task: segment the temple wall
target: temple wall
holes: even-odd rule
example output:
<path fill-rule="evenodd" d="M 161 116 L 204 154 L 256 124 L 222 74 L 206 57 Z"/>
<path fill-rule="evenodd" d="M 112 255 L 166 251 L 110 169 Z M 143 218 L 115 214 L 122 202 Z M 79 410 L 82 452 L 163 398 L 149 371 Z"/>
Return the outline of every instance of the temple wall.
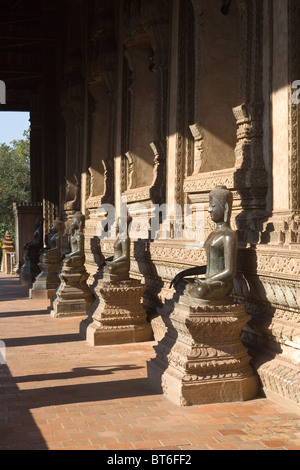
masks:
<path fill-rule="evenodd" d="M 232 225 L 239 235 L 238 269 L 234 290 L 236 298 L 244 303 L 252 319 L 243 332 L 243 340 L 252 355 L 264 392 L 294 403 L 299 403 L 299 360 L 300 340 L 299 317 L 300 279 L 298 107 L 292 104 L 290 82 L 300 79 L 299 42 L 299 7 L 296 0 L 241 0 L 232 3 L 228 15 L 224 16 L 214 2 L 203 2 L 199 0 L 150 0 L 146 2 L 133 0 L 129 2 L 93 2 L 86 15 L 86 36 L 81 45 L 85 65 L 81 65 L 83 80 L 75 96 L 90 98 L 78 111 L 85 110 L 81 121 L 74 121 L 74 106 L 70 117 L 76 124 L 78 140 L 70 139 L 68 148 L 76 155 L 85 141 L 81 169 L 85 176 L 81 189 L 81 209 L 86 215 L 86 264 L 91 283 L 102 259 L 113 254 L 113 240 L 98 238 L 96 228 L 105 217 L 104 203 L 114 205 L 118 216 L 120 197 L 126 197 L 129 212 L 136 217 L 136 204 L 143 204 L 142 214 L 148 223 L 153 215 L 153 204 L 184 205 L 204 204 L 204 238 L 214 227 L 208 216 L 208 193 L 217 185 L 226 185 L 233 193 Z M 188 267 L 206 263 L 201 246 L 187 243 L 187 238 L 174 238 L 177 217 L 170 214 L 170 238 L 133 237 L 131 247 L 131 276 L 144 280 L 146 287 L 144 302 L 156 339 L 162 338 L 165 331 L 165 299 L 173 296 L 168 284 L 176 273 Z M 79 185 L 73 183 L 74 198 Z"/>
<path fill-rule="evenodd" d="M 273 211 L 279 210 L 283 211 L 289 209 L 289 168 L 288 164 L 289 152 L 289 102 L 290 98 L 289 94 L 288 45 L 288 25 L 287 2 L 283 2 L 275 1 L 273 9 L 273 46 L 272 69 L 272 80 L 273 84 L 271 92 L 272 110 L 272 118 L 271 123 L 272 127 L 273 166 L 272 172 L 273 178 Z"/>
<path fill-rule="evenodd" d="M 247 308 L 253 319 L 244 333 L 244 339 L 252 350 L 256 361 L 256 365 L 265 393 L 277 399 L 285 399 L 289 402 L 299 403 L 299 363 L 300 359 L 299 298 L 300 279 L 299 264 L 299 159 L 298 147 L 299 143 L 297 134 L 299 109 L 292 102 L 290 84 L 295 80 L 299 70 L 299 54 L 297 26 L 299 25 L 299 12 L 297 2 L 280 2 L 264 3 L 264 23 L 267 27 L 268 42 L 263 46 L 269 53 L 264 55 L 265 78 L 269 75 L 268 81 L 270 101 L 268 104 L 266 91 L 265 98 L 264 135 L 270 139 L 265 147 L 271 156 L 267 168 L 269 174 L 268 196 L 267 200 L 268 218 L 264 221 L 260 244 L 253 248 L 242 250 L 246 262 L 243 266 L 243 272 L 248 284 L 244 294 L 239 294 L 246 299 Z"/>

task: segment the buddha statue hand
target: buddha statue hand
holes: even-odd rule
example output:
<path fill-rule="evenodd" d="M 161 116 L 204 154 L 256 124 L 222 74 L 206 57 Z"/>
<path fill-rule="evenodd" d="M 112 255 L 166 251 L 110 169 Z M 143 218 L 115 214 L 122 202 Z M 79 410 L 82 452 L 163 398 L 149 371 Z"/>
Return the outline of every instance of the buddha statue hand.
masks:
<path fill-rule="evenodd" d="M 183 277 L 183 273 L 178 273 L 173 279 L 170 284 L 169 288 L 172 288 L 174 286 L 175 290 L 176 288 L 176 287 L 182 280 L 184 276 Z"/>

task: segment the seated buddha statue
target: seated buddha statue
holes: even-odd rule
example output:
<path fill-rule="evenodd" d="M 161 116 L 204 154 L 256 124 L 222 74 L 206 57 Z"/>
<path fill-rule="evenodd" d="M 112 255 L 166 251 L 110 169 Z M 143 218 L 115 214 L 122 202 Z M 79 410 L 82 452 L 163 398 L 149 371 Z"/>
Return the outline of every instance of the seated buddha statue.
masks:
<path fill-rule="evenodd" d="M 56 219 L 53 224 L 50 234 L 51 238 L 50 239 L 49 246 L 41 252 L 41 260 L 45 262 L 47 262 L 51 260 L 59 260 L 61 253 L 62 233 L 63 227 L 63 223 L 60 219 Z"/>
<path fill-rule="evenodd" d="M 209 211 L 211 218 L 216 224 L 216 228 L 207 238 L 204 244 L 204 248 L 206 252 L 207 265 L 203 266 L 198 266 L 178 273 L 171 282 L 170 287 L 174 286 L 177 292 L 196 299 L 200 299 L 210 301 L 222 301 L 231 294 L 233 286 L 233 280 L 236 273 L 237 251 L 237 236 L 230 226 L 230 219 L 232 207 L 232 194 L 226 187 L 220 186 L 211 191 L 209 195 Z M 202 274 L 202 277 L 194 277 L 190 278 L 189 276 L 198 276 Z"/>
<path fill-rule="evenodd" d="M 28 257 L 33 256 L 39 256 L 40 251 L 43 247 L 43 218 L 40 216 L 36 218 L 35 225 L 35 229 L 33 239 L 33 241 L 24 245 L 24 251 L 26 251 Z"/>
<path fill-rule="evenodd" d="M 118 219 L 116 229 L 118 235 L 116 240 L 114 244 L 114 252 L 113 259 L 109 258 L 105 260 L 105 266 L 103 272 L 105 278 L 109 278 L 120 281 L 129 279 L 130 261 L 130 239 L 128 233 L 128 228 L 132 219 L 129 215 L 127 219 L 121 218 Z"/>
<path fill-rule="evenodd" d="M 73 231 L 73 235 L 71 241 L 71 252 L 65 255 L 64 261 L 63 263 L 64 267 L 79 267 L 83 266 L 85 262 L 84 241 L 84 234 L 83 232 L 85 224 L 85 216 L 80 212 L 76 212 L 71 223 L 71 227 Z"/>

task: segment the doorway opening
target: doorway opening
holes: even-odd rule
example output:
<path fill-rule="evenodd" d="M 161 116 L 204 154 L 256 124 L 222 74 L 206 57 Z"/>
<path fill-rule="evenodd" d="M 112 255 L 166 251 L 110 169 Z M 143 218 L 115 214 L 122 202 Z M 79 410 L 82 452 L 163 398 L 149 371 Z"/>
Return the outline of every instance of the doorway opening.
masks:
<path fill-rule="evenodd" d="M 1 111 L 0 114 L 0 243 L 2 245 L 6 232 L 9 232 L 14 241 L 15 235 L 15 219 L 14 215 L 13 204 L 29 203 L 31 198 L 30 163 L 30 112 L 20 111 Z"/>

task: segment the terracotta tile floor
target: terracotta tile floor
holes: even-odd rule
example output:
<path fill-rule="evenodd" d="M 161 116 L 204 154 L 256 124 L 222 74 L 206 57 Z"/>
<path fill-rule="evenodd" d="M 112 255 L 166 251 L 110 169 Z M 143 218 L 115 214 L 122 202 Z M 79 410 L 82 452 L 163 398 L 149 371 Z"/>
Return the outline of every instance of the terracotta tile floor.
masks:
<path fill-rule="evenodd" d="M 184 408 L 180 408 L 172 404 L 161 395 L 152 392 L 147 382 L 146 362 L 154 355 L 154 342 L 113 346 L 91 347 L 78 337 L 80 319 L 52 319 L 46 310 L 48 302 L 28 299 L 26 289 L 20 286 L 17 278 L 1 273 L 0 278 L 0 338 L 6 343 L 6 365 L 0 365 L 0 450 L 42 449 L 157 450 L 181 450 L 185 452 L 193 450 L 300 450 L 300 415 L 264 398 L 246 402 L 206 405 Z"/>

